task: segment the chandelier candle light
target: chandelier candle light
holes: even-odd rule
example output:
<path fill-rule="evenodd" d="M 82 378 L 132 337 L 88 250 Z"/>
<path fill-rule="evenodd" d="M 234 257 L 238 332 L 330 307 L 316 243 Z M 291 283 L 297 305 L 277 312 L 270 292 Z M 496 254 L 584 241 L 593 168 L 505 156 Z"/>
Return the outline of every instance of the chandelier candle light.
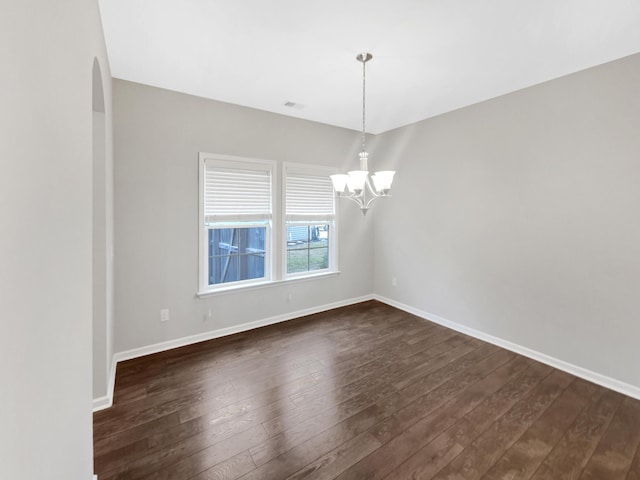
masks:
<path fill-rule="evenodd" d="M 365 147 L 366 134 L 365 127 L 365 96 L 366 74 L 366 62 L 372 59 L 371 53 L 362 53 L 357 55 L 356 59 L 363 64 L 362 86 L 362 149 L 359 154 L 360 160 L 360 170 L 349 171 L 348 174 L 336 174 L 330 176 L 335 190 L 339 198 L 346 198 L 356 202 L 365 216 L 372 202 L 378 198 L 388 196 L 395 172 L 396 171 L 381 171 L 375 172 L 370 178 L 368 168 L 368 154 Z"/>

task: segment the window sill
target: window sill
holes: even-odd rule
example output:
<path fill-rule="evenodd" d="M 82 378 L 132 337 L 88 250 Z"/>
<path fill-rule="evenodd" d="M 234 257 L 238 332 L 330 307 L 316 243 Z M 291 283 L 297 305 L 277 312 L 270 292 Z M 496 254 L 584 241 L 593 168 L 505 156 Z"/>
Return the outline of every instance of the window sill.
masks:
<path fill-rule="evenodd" d="M 241 292 L 277 286 L 286 284 L 297 283 L 336 276 L 340 275 L 341 271 L 333 271 L 327 272 L 280 280 L 268 281 L 239 286 L 231 286 L 219 288 L 212 290 L 199 291 L 196 297 L 204 297 L 213 296 L 230 293 Z"/>

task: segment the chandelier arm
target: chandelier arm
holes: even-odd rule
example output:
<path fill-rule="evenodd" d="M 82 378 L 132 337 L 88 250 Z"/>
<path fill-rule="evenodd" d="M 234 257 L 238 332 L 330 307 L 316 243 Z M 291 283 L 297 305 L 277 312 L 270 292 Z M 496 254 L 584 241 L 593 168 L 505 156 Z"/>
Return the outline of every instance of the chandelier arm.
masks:
<path fill-rule="evenodd" d="M 362 209 L 365 205 L 364 200 L 363 202 L 362 196 L 358 196 L 352 195 L 351 196 L 341 197 L 352 201 L 358 205 L 358 207 Z"/>
<path fill-rule="evenodd" d="M 338 198 L 342 198 L 350 200 L 358 205 L 359 208 L 362 209 L 367 210 L 376 199 L 383 197 L 387 197 L 391 195 L 376 194 L 375 192 L 370 191 L 371 197 L 367 199 L 364 189 L 362 194 L 358 195 L 354 193 L 347 195 L 342 195 Z"/>
<path fill-rule="evenodd" d="M 369 209 L 370 205 L 376 200 L 382 196 L 378 195 L 371 198 L 367 201 L 364 207 L 365 209 Z"/>
<path fill-rule="evenodd" d="M 367 176 L 366 181 L 366 186 L 373 197 L 377 198 L 385 195 L 378 193 L 377 193 L 375 189 L 371 184 L 370 178 L 371 177 Z"/>
<path fill-rule="evenodd" d="M 354 193 L 356 192 L 343 193 L 339 193 L 337 194 L 338 198 L 353 199 L 361 198 L 363 195 L 363 194 L 364 191 L 359 194 Z"/>

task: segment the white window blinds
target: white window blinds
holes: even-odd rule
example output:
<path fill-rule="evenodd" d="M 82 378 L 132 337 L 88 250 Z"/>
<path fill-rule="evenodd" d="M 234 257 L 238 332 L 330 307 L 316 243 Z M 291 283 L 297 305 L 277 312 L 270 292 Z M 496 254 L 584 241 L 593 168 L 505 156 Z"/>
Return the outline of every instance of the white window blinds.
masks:
<path fill-rule="evenodd" d="M 332 220 L 334 216 L 334 202 L 335 196 L 331 180 L 328 175 L 313 173 L 306 173 L 299 171 L 287 169 L 285 177 L 285 212 L 287 221 L 325 221 Z"/>
<path fill-rule="evenodd" d="M 205 222 L 221 221 L 266 220 L 271 219 L 272 209 L 272 184 L 271 180 L 272 172 L 269 165 L 247 164 L 246 168 L 230 168 L 223 162 L 208 159 L 205 163 L 204 207 Z"/>

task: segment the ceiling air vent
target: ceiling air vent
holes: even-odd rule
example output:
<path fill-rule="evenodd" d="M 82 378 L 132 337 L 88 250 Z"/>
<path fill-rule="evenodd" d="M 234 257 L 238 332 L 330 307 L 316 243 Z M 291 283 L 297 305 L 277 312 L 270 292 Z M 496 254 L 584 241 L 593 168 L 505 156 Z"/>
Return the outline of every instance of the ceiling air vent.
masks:
<path fill-rule="evenodd" d="M 299 110 L 303 109 L 304 107 L 304 105 L 294 102 L 288 101 L 284 103 L 284 105 L 285 107 L 292 108 Z"/>

